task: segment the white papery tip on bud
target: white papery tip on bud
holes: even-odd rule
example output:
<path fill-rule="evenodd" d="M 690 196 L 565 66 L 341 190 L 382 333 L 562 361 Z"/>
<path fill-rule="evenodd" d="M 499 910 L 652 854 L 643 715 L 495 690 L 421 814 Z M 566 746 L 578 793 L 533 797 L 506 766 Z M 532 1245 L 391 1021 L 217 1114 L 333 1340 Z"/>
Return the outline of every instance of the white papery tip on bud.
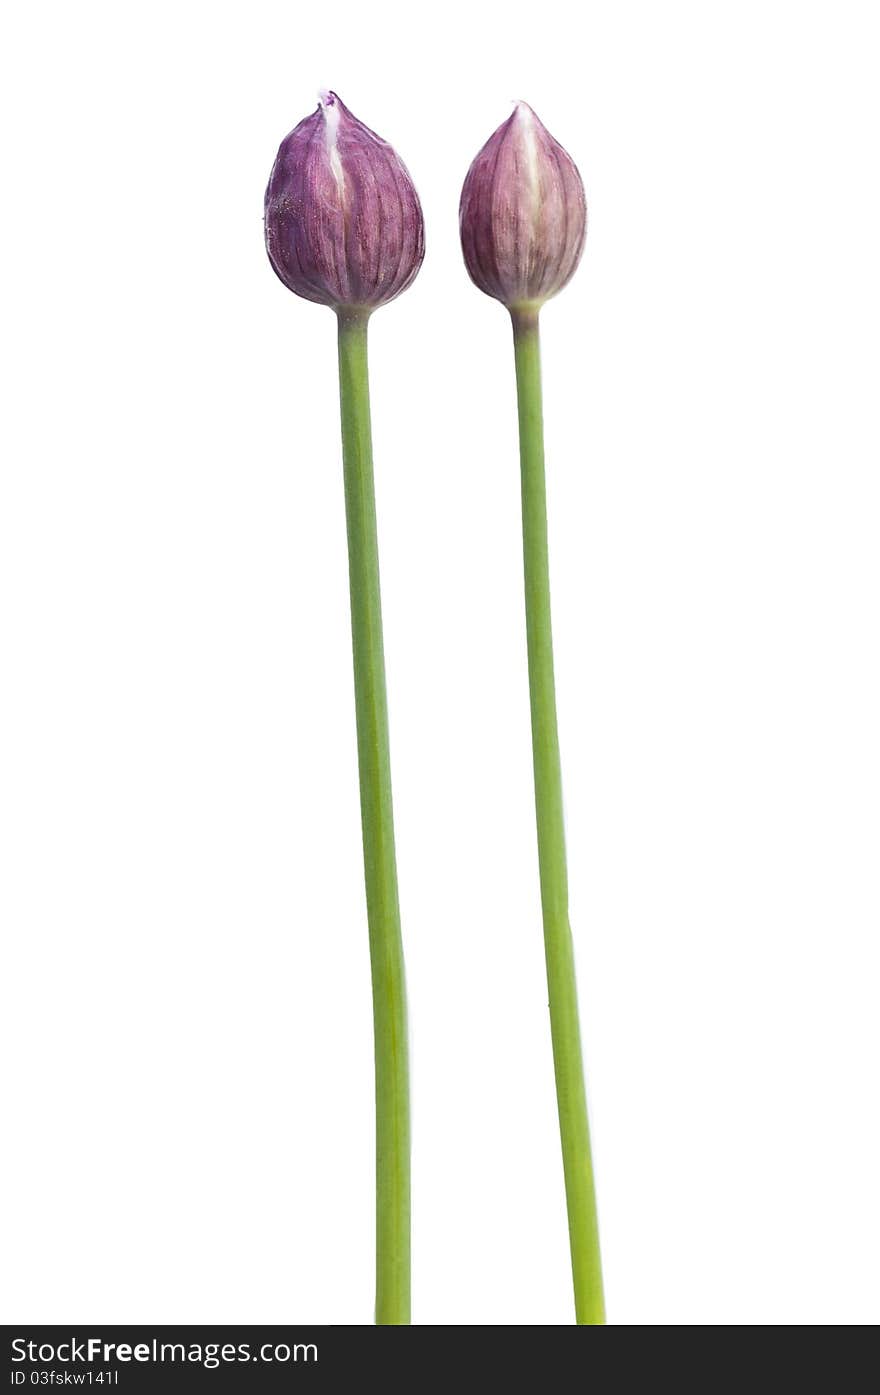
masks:
<path fill-rule="evenodd" d="M 319 94 L 321 110 L 325 120 L 325 134 L 329 156 L 330 165 L 341 197 L 344 193 L 345 181 L 344 173 L 337 146 L 338 132 L 340 117 L 340 112 L 334 92 L 327 90 L 322 90 Z"/>
<path fill-rule="evenodd" d="M 521 100 L 516 103 L 515 113 L 521 129 L 527 175 L 529 183 L 529 190 L 533 199 L 537 202 L 540 192 L 540 182 L 538 150 L 534 127 L 534 113 L 528 104 Z"/>

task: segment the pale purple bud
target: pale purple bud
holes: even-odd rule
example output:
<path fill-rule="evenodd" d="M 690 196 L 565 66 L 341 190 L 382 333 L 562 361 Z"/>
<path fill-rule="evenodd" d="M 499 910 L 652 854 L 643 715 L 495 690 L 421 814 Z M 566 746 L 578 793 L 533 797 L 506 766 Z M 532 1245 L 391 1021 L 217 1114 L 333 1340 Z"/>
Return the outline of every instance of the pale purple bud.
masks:
<path fill-rule="evenodd" d="M 526 103 L 520 102 L 508 120 L 499 127 L 475 158 L 464 182 L 460 205 L 460 231 L 465 262 L 471 278 L 480 289 L 511 308 L 536 307 L 561 290 L 571 278 L 581 258 L 586 232 L 586 204 L 583 184 L 575 164 Z"/>
<path fill-rule="evenodd" d="M 268 256 L 279 278 L 298 296 L 336 308 L 372 308 L 390 301 L 413 282 L 424 257 L 424 225 L 419 199 L 407 170 L 391 146 L 354 117 L 333 92 L 323 94 L 317 111 L 302 121 L 282 142 L 270 177 L 265 200 L 265 233 Z"/>

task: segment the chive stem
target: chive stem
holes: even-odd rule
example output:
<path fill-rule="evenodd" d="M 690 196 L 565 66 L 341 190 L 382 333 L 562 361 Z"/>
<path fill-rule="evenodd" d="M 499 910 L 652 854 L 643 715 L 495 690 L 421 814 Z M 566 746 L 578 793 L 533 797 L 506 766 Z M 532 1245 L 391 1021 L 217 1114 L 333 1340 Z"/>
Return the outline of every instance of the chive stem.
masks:
<path fill-rule="evenodd" d="M 361 813 L 374 1020 L 376 1142 L 376 1324 L 403 1325 L 410 1323 L 410 1140 L 406 996 L 396 868 L 371 435 L 367 352 L 368 312 L 340 311 L 338 336 L 340 392 Z"/>
<path fill-rule="evenodd" d="M 573 947 L 568 908 L 568 889 L 551 624 L 539 330 L 537 310 L 512 310 L 519 419 L 525 596 L 536 816 L 547 980 L 558 1110 L 566 1194 L 576 1319 L 578 1325 L 602 1325 L 605 1317 L 597 1215 L 581 1047 Z"/>

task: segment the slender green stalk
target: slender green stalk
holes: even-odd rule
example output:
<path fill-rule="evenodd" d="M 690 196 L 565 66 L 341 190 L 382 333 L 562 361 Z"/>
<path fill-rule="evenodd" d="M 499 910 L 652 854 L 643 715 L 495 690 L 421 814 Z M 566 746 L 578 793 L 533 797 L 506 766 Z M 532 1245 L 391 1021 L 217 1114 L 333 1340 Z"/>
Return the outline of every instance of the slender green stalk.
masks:
<path fill-rule="evenodd" d="M 568 891 L 551 624 L 538 311 L 512 311 L 517 384 L 521 466 L 524 572 L 536 814 L 546 963 L 553 1052 L 565 1183 L 577 1324 L 598 1325 L 605 1321 L 597 1216 L 581 1048 L 573 949 L 568 908 Z"/>
<path fill-rule="evenodd" d="M 373 995 L 376 1115 L 376 1324 L 402 1325 L 410 1323 L 410 1152 L 407 1019 L 395 852 L 371 436 L 367 356 L 367 312 L 340 312 L 338 337 L 341 409 L 362 830 Z"/>

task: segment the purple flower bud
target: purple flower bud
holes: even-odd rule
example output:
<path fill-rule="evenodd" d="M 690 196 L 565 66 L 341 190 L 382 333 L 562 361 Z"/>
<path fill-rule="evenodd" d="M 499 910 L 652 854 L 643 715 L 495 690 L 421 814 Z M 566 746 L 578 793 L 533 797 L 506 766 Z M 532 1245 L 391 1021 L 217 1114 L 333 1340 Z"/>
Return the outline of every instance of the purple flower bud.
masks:
<path fill-rule="evenodd" d="M 581 259 L 586 232 L 586 202 L 581 176 L 567 152 L 555 141 L 528 105 L 520 101 L 510 118 L 494 132 L 472 163 L 464 183 L 460 205 L 460 230 L 464 257 L 470 277 L 481 290 L 512 308 L 539 306 L 567 284 Z"/>
<path fill-rule="evenodd" d="M 407 170 L 391 146 L 354 117 L 334 93 L 323 94 L 317 111 L 302 121 L 282 142 L 270 177 L 265 200 L 265 233 L 268 256 L 279 278 L 298 295 L 329 306 L 373 308 L 390 301 L 413 282 L 424 257 L 424 224 L 419 200 Z"/>

